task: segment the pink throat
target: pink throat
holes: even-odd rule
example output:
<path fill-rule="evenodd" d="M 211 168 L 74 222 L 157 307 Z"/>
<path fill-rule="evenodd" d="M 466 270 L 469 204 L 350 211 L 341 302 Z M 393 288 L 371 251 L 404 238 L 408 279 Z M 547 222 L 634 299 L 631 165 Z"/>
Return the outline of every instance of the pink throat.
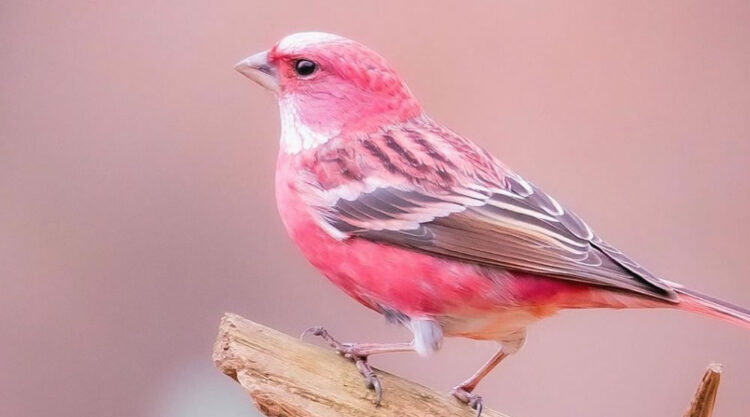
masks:
<path fill-rule="evenodd" d="M 370 91 L 339 86 L 339 88 L 331 92 L 302 94 L 296 93 L 281 96 L 282 106 L 291 105 L 296 113 L 300 123 L 314 131 L 321 132 L 351 133 L 356 132 L 369 133 L 377 130 L 382 127 L 400 124 L 412 119 L 422 114 L 421 106 L 405 87 L 394 89 L 385 95 L 380 92 L 376 94 Z"/>

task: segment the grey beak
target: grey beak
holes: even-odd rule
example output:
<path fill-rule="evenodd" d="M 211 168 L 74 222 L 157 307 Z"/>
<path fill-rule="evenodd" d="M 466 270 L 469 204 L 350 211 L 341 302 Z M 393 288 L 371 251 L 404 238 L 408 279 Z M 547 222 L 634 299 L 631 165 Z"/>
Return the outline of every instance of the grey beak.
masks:
<path fill-rule="evenodd" d="M 265 88 L 272 91 L 277 92 L 279 87 L 277 75 L 275 68 L 268 62 L 268 55 L 267 50 L 253 55 L 237 63 L 234 68 L 239 72 Z"/>

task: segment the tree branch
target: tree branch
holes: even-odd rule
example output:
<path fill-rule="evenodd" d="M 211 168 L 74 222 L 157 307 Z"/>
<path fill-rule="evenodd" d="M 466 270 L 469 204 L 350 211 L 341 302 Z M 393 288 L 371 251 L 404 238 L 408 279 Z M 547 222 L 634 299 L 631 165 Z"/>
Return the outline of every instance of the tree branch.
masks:
<path fill-rule="evenodd" d="M 330 350 L 309 344 L 236 315 L 227 313 L 222 319 L 213 355 L 214 362 L 222 372 L 238 381 L 248 392 L 259 410 L 267 416 L 304 417 L 425 417 L 474 416 L 474 411 L 452 397 L 383 371 L 376 371 L 384 387 L 382 404 L 378 408 L 373 405 L 374 393 L 365 387 L 363 379 L 351 362 Z M 720 378 L 721 366 L 713 363 L 706 372 L 688 411 L 683 417 L 711 417 Z M 508 417 L 495 411 L 484 409 L 482 417 Z"/>
<path fill-rule="evenodd" d="M 722 366 L 716 363 L 711 363 L 704 374 L 697 391 L 694 396 L 690 406 L 683 417 L 710 417 L 712 416 L 721 376 Z"/>
<path fill-rule="evenodd" d="M 474 411 L 447 394 L 438 393 L 421 385 L 376 369 L 383 386 L 383 397 L 381 405 L 377 407 L 373 404 L 374 392 L 366 388 L 362 377 L 351 362 L 332 351 L 307 343 L 233 314 L 226 314 L 222 319 L 213 355 L 215 364 L 222 372 L 238 381 L 249 393 L 258 409 L 267 416 L 310 417 L 356 416 L 399 417 L 453 417 L 458 416 L 473 417 Z M 482 417 L 508 417 L 485 408 Z"/>

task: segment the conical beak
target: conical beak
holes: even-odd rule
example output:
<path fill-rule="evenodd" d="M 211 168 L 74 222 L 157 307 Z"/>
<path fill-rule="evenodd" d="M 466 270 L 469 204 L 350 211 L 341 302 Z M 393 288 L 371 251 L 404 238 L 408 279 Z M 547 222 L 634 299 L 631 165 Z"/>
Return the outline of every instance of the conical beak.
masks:
<path fill-rule="evenodd" d="M 251 56 L 237 63 L 234 68 L 239 72 L 257 83 L 263 87 L 274 92 L 278 91 L 279 87 L 277 75 L 275 68 L 268 62 L 268 55 L 267 51 L 264 51 Z"/>

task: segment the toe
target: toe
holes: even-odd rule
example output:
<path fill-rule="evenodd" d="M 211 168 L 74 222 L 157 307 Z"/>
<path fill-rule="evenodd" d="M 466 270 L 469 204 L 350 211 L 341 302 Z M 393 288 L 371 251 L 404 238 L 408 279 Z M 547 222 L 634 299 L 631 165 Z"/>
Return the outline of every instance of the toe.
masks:
<path fill-rule="evenodd" d="M 365 385 L 370 389 L 374 390 L 376 395 L 374 402 L 376 406 L 380 405 L 382 397 L 382 387 L 380 381 L 378 377 L 369 365 L 366 360 L 366 358 L 355 358 L 355 364 L 358 370 L 365 380 Z"/>
<path fill-rule="evenodd" d="M 478 395 L 472 393 L 468 391 L 461 387 L 455 387 L 451 392 L 452 395 L 460 401 L 469 406 L 476 411 L 475 417 L 479 417 L 483 410 L 483 406 L 482 397 Z"/>
<path fill-rule="evenodd" d="M 382 387 L 379 379 L 376 374 L 371 374 L 366 380 L 367 387 L 375 391 L 375 398 L 374 402 L 375 406 L 379 406 L 381 402 L 382 398 Z"/>
<path fill-rule="evenodd" d="M 314 326 L 306 329 L 300 336 L 300 340 L 304 340 L 304 339 L 307 335 L 320 336 L 325 332 L 324 328 L 321 326 Z"/>
<path fill-rule="evenodd" d="M 480 417 L 482 413 L 483 409 L 483 406 L 482 397 L 477 395 L 474 395 L 470 401 L 469 400 L 468 405 L 476 411 L 475 417 Z"/>

